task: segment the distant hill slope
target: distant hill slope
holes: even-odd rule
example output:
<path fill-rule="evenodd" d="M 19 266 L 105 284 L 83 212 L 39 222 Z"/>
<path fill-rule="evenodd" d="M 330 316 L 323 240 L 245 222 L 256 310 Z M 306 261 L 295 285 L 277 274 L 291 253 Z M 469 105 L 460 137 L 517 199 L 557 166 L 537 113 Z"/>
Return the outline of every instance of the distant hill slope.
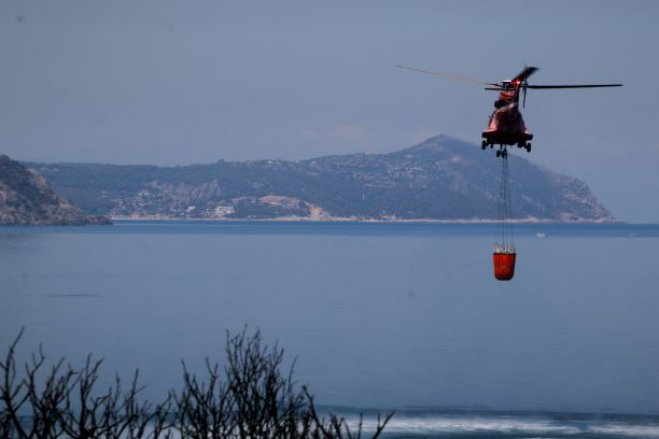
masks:
<path fill-rule="evenodd" d="M 298 217 L 313 219 L 347 218 L 373 219 L 485 220 L 498 218 L 501 161 L 478 147 L 446 136 L 437 136 L 408 149 L 387 154 L 358 154 L 324 157 L 296 162 L 277 160 L 235 162 L 219 161 L 213 164 L 170 167 L 85 164 L 33 164 L 63 195 L 77 203 L 89 213 L 100 214 L 194 218 L 229 218 L 244 219 Z M 615 221 L 610 212 L 597 201 L 585 183 L 573 178 L 545 170 L 512 153 L 510 163 L 513 215 L 519 219 L 561 221 Z"/>
<path fill-rule="evenodd" d="M 34 170 L 28 168 L 4 155 L 0 155 L 0 225 L 48 225 L 52 224 L 65 225 L 77 225 L 109 222 L 109 218 L 87 217 L 81 209 L 55 193 L 43 177 Z"/>

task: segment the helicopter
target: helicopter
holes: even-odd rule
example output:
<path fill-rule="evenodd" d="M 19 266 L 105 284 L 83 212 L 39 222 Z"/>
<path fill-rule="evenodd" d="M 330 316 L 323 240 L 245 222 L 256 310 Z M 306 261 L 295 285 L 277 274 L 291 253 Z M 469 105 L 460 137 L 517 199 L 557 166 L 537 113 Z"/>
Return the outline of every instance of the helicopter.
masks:
<path fill-rule="evenodd" d="M 488 82 L 461 76 L 400 65 L 395 66 L 404 69 L 454 80 L 457 80 L 485 85 L 485 90 L 499 91 L 498 99 L 494 103 L 495 109 L 490 116 L 487 128 L 482 133 L 483 140 L 480 145 L 484 151 L 488 147 L 499 146 L 496 157 L 507 157 L 507 146 L 514 145 L 520 148 L 524 148 L 527 152 L 531 151 L 533 135 L 526 127 L 519 108 L 520 93 L 522 97 L 522 107 L 525 107 L 527 91 L 529 89 L 565 89 L 588 88 L 618 87 L 623 85 L 618 83 L 612 84 L 544 85 L 528 84 L 528 78 L 540 69 L 528 65 L 518 74 L 511 79 L 498 82 Z"/>

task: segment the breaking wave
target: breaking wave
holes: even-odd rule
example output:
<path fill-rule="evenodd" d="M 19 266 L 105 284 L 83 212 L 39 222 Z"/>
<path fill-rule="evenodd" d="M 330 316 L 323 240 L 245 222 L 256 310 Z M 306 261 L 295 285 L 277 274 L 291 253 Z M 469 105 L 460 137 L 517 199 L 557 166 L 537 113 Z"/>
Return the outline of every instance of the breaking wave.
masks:
<path fill-rule="evenodd" d="M 616 438 L 659 438 L 659 416 L 574 414 L 568 413 L 502 412 L 399 409 L 385 428 L 382 437 L 389 438 L 524 438 L 532 439 L 589 438 L 611 439 Z M 332 411 L 345 417 L 351 425 L 357 426 L 359 418 L 359 409 L 331 408 Z M 373 431 L 377 422 L 377 411 L 364 411 L 363 427 L 367 431 Z M 386 413 L 383 409 L 379 413 Z"/>

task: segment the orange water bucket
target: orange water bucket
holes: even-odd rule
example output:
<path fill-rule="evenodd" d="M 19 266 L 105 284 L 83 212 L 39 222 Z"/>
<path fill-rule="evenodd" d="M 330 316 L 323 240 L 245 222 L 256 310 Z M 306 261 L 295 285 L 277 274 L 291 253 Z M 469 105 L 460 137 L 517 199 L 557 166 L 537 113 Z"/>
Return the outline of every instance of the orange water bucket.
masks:
<path fill-rule="evenodd" d="M 512 252 L 494 252 L 493 255 L 494 271 L 494 275 L 497 280 L 503 281 L 507 281 L 512 279 L 514 275 L 516 257 L 516 253 Z"/>

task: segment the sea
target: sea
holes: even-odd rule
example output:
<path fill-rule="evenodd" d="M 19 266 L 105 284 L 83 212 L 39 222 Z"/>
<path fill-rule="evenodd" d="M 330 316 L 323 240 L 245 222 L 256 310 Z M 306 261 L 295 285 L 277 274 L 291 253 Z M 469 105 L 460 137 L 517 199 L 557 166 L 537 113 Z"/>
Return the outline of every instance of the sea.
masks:
<path fill-rule="evenodd" d="M 521 224 L 513 226 L 517 260 L 515 278 L 507 283 L 493 279 L 492 253 L 498 234 L 496 224 L 244 222 L 180 221 L 118 221 L 112 226 L 62 227 L 0 227 L 0 356 L 23 328 L 17 355 L 26 359 L 41 346 L 50 360 L 64 357 L 74 365 L 82 365 L 88 353 L 103 360 L 102 375 L 129 377 L 139 368 L 145 398 L 155 401 L 182 384 L 182 363 L 203 375 L 205 359 L 222 363 L 226 335 L 259 330 L 267 344 L 285 349 L 285 368 L 293 367 L 296 382 L 308 385 L 318 405 L 354 420 L 363 412 L 366 431 L 374 425 L 376 414 L 396 410 L 383 437 L 469 438 L 659 438 L 659 225 L 613 224 Z"/>

